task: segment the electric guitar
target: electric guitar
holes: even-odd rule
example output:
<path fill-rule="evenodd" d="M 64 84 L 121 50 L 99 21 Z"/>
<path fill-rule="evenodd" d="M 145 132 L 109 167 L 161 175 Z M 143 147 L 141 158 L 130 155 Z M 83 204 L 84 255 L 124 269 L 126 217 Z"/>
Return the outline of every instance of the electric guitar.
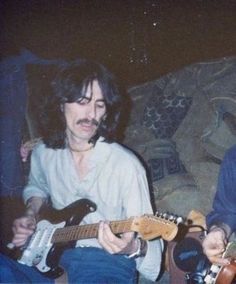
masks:
<path fill-rule="evenodd" d="M 23 249 L 23 252 L 18 260 L 20 263 L 37 268 L 42 273 L 51 278 L 56 278 L 63 274 L 63 269 L 58 265 L 61 255 L 66 248 L 74 247 L 77 240 L 97 237 L 99 223 L 87 225 L 78 225 L 86 215 L 96 210 L 96 204 L 87 199 L 81 199 L 61 210 L 57 210 L 50 207 L 44 207 L 40 212 L 40 220 L 37 224 L 36 229 L 27 244 Z M 131 231 L 137 232 L 142 239 L 147 240 L 151 240 L 158 237 L 161 237 L 165 240 L 170 241 L 176 236 L 178 229 L 178 223 L 182 222 L 182 218 L 168 215 L 169 214 L 157 214 L 155 215 L 144 215 L 140 217 L 133 217 L 126 220 L 114 221 L 109 223 L 112 231 L 114 234 L 118 234 Z"/>
<path fill-rule="evenodd" d="M 229 243 L 228 244 L 225 251 L 223 255 L 224 258 L 230 258 L 231 260 L 229 265 L 224 266 L 214 265 L 216 264 L 211 265 L 210 271 L 209 272 L 206 276 L 204 280 L 206 284 L 229 284 L 236 283 L 232 281 L 236 280 L 236 241 Z"/>

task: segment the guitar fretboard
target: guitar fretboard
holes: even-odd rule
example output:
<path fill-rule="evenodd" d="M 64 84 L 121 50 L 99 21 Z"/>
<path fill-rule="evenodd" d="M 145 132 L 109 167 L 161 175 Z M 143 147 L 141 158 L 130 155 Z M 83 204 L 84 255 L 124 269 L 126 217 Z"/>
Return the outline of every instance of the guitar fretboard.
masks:
<path fill-rule="evenodd" d="M 70 226 L 63 228 L 56 229 L 54 233 L 51 241 L 54 243 L 64 242 L 90 238 L 96 238 L 98 234 L 98 230 L 99 224 L 97 223 L 95 224 L 86 225 L 74 226 Z M 133 221 L 132 217 L 131 219 L 123 221 L 114 221 L 109 223 L 110 226 L 113 233 L 116 234 L 131 231 L 131 226 Z"/>

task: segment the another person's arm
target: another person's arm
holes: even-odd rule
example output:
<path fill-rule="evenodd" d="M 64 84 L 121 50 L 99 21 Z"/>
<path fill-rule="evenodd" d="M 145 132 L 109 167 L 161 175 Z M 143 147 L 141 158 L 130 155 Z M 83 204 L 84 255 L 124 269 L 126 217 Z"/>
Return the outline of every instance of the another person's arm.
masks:
<path fill-rule="evenodd" d="M 30 140 L 29 140 L 22 144 L 20 149 L 20 153 L 22 161 L 22 162 L 26 162 L 27 161 L 30 154 L 34 148 L 41 140 L 41 138 L 35 138 Z"/>
<path fill-rule="evenodd" d="M 219 175 L 217 191 L 213 203 L 213 210 L 208 214 L 207 219 L 208 234 L 203 242 L 203 248 L 204 252 L 207 256 L 211 262 L 215 262 L 221 264 L 227 264 L 229 261 L 222 259 L 222 255 L 225 249 L 227 243 L 232 233 L 236 231 L 236 146 L 227 151 L 221 166 Z"/>

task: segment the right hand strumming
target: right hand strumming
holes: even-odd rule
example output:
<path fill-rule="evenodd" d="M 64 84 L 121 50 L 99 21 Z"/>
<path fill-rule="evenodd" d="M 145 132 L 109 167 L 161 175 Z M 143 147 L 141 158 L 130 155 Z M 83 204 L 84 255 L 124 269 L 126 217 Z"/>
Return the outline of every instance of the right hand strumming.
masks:
<path fill-rule="evenodd" d="M 205 254 L 212 263 L 215 263 L 221 265 L 225 265 L 229 264 L 229 260 L 225 259 L 222 257 L 223 253 L 225 250 L 227 242 L 227 239 L 224 231 L 220 228 L 215 228 L 209 232 L 203 241 L 202 246 L 203 246 L 203 250 Z"/>
<path fill-rule="evenodd" d="M 31 216 L 24 216 L 14 220 L 12 228 L 14 234 L 12 242 L 16 247 L 20 247 L 24 245 L 29 237 L 34 233 L 36 226 L 36 221 L 35 217 Z"/>

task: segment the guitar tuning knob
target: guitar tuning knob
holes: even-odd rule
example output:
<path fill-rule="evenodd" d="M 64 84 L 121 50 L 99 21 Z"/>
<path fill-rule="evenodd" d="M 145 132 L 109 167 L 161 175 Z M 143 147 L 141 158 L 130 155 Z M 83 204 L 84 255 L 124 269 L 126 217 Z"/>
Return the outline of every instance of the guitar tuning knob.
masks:
<path fill-rule="evenodd" d="M 168 213 L 163 213 L 162 215 L 164 219 L 168 219 Z"/>
<path fill-rule="evenodd" d="M 163 213 L 160 213 L 160 217 L 163 219 L 165 219 L 165 213 L 161 212 Z"/>
<path fill-rule="evenodd" d="M 179 216 L 178 216 L 175 221 L 178 226 L 179 224 L 184 222 L 183 218 Z"/>
<path fill-rule="evenodd" d="M 167 211 L 166 214 L 169 220 L 169 217 L 170 219 L 172 215 L 173 214 Z"/>
<path fill-rule="evenodd" d="M 170 221 L 175 221 L 176 217 L 174 215 L 170 215 L 169 218 Z"/>
<path fill-rule="evenodd" d="M 159 217 L 163 218 L 163 213 L 158 211 L 157 210 L 155 214 L 158 218 Z"/>
<path fill-rule="evenodd" d="M 184 222 L 183 218 L 175 214 L 173 214 L 169 212 L 163 212 L 165 213 L 157 211 L 156 210 L 155 216 L 162 218 L 166 220 L 168 220 L 177 224 L 177 225 Z"/>

